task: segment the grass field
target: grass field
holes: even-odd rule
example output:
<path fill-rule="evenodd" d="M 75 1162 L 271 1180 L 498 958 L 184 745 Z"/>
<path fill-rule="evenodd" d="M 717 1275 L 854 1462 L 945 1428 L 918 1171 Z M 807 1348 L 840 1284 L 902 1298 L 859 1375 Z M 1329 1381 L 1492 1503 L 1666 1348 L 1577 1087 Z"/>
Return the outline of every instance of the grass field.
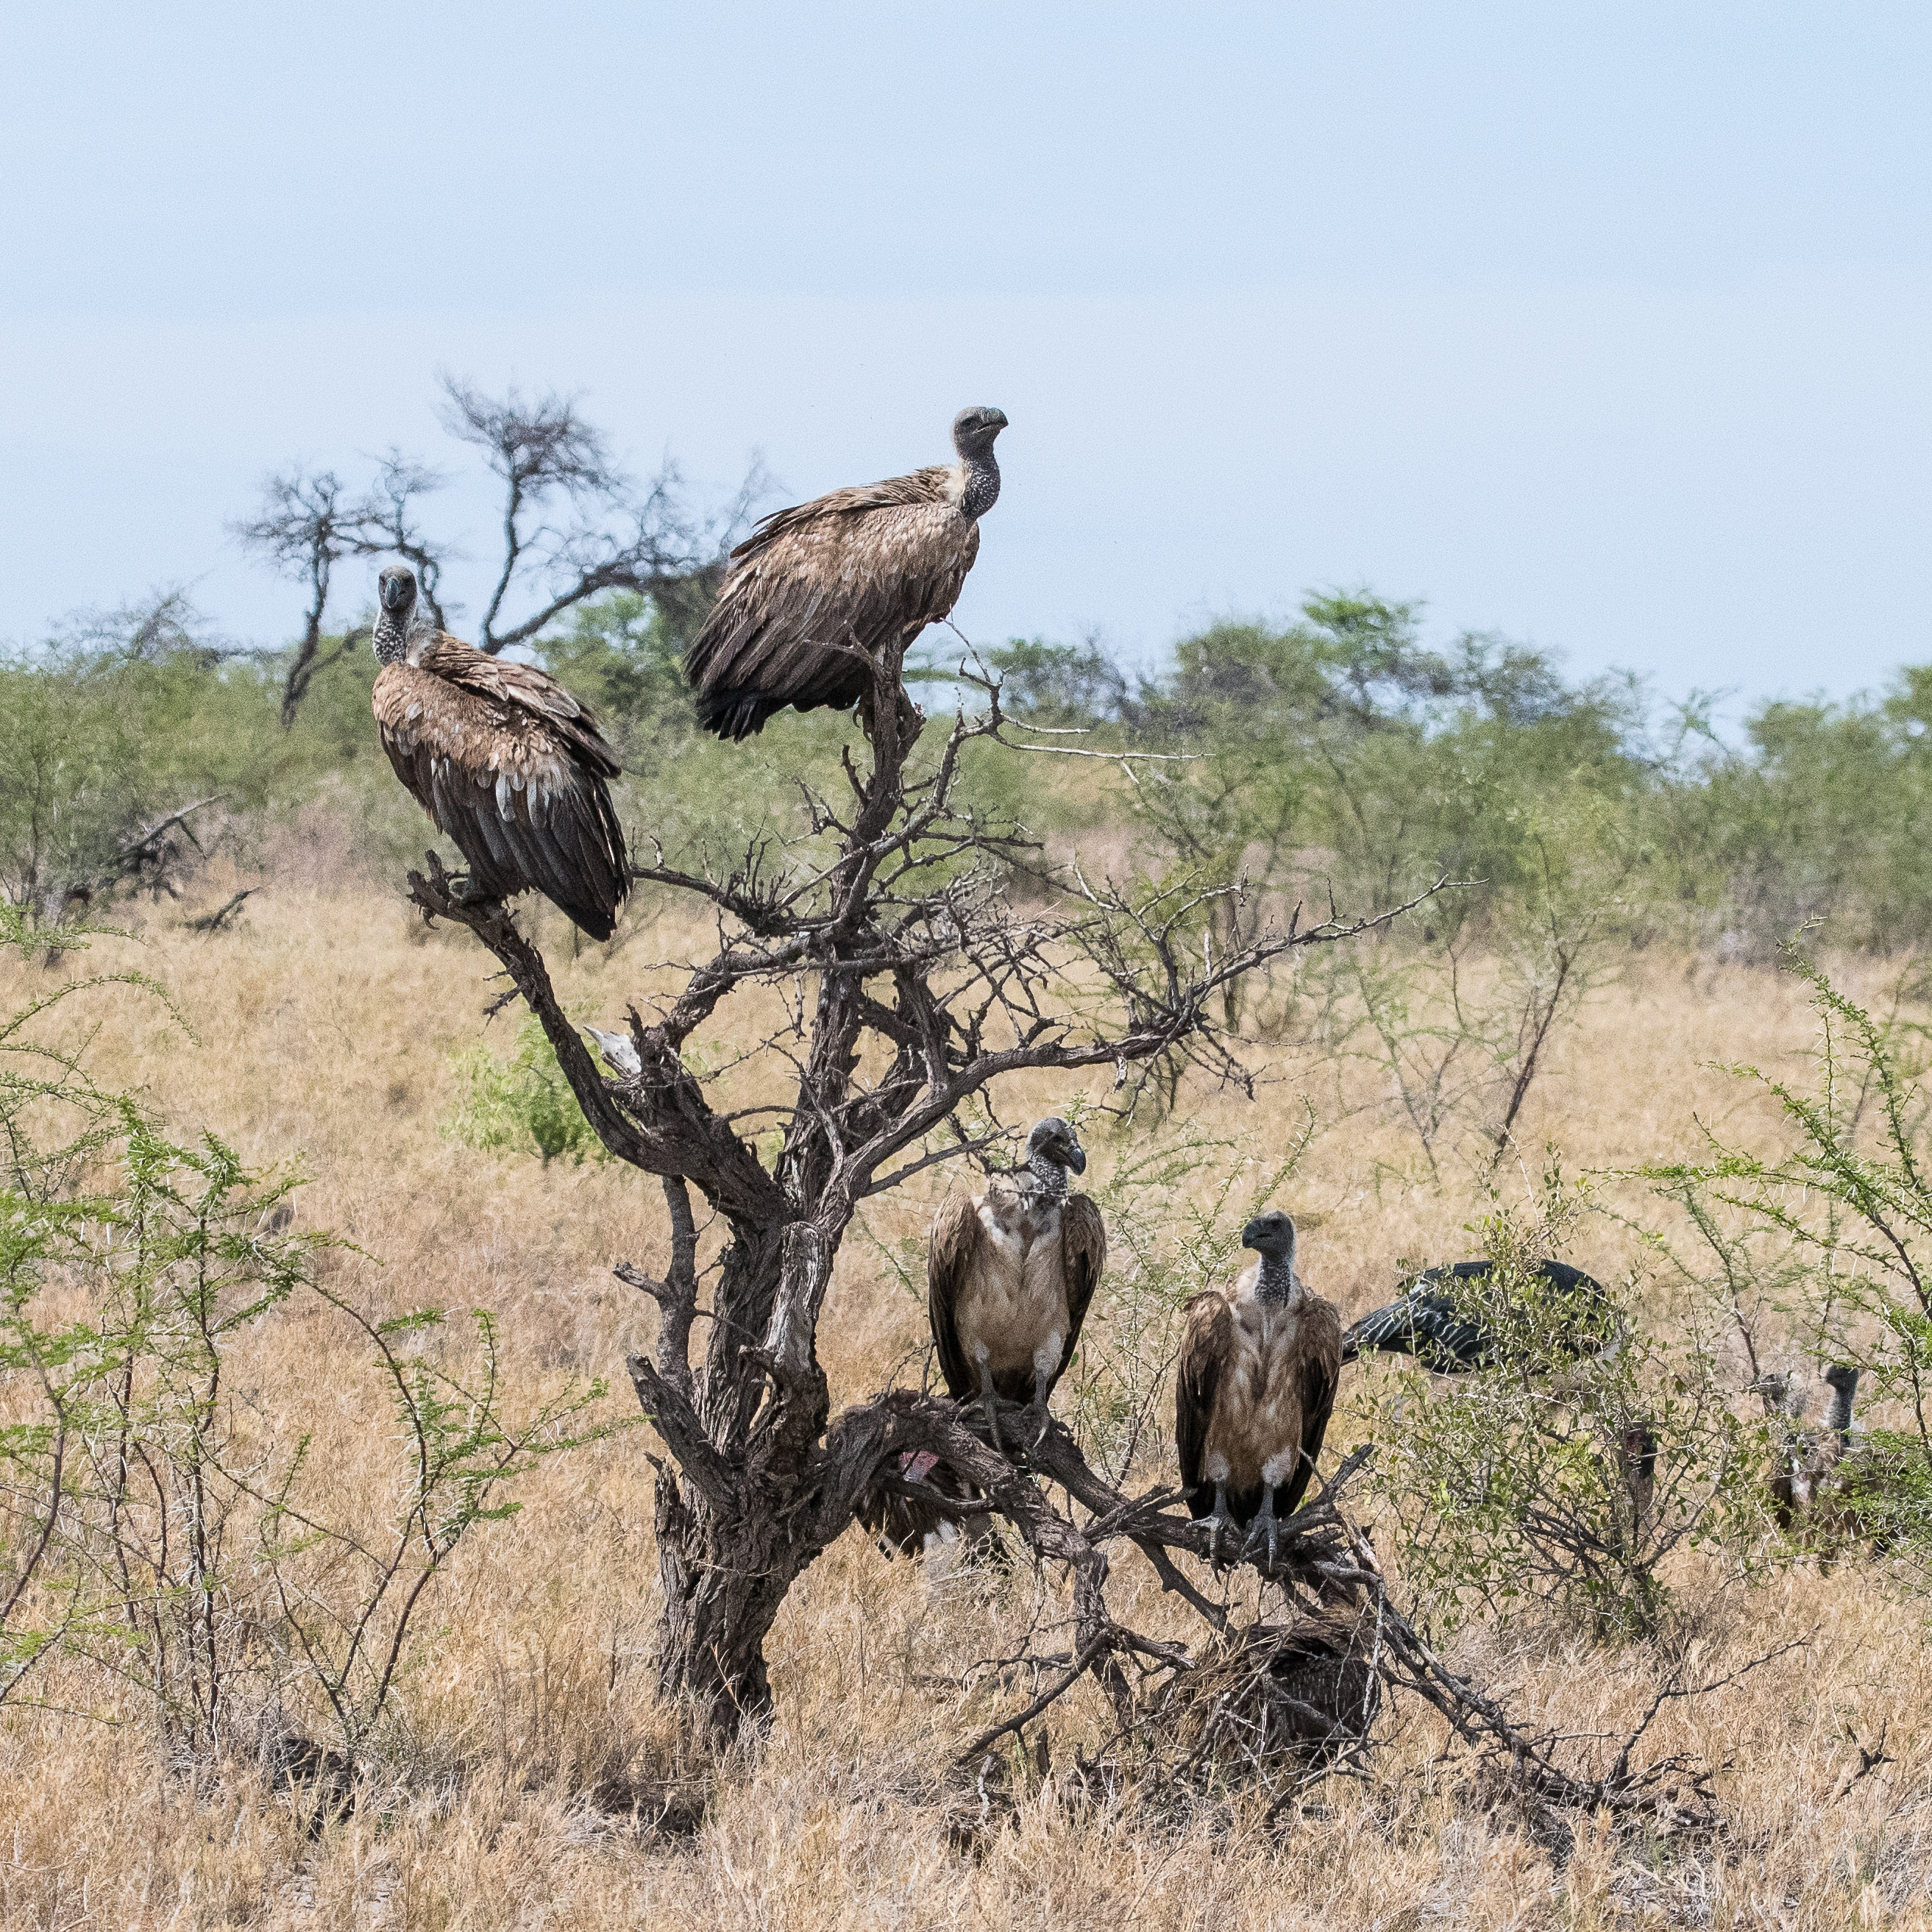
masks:
<path fill-rule="evenodd" d="M 1858 1926 L 1921 1922 L 1932 1899 L 1932 1719 L 1922 1610 L 1866 1566 L 1798 1566 L 1748 1586 L 1703 1558 L 1680 1562 L 1672 1580 L 1698 1607 L 1696 1674 L 1714 1678 L 1784 1642 L 1804 1642 L 1726 1690 L 1666 1706 L 1651 1738 L 1714 1765 L 1725 1826 L 1713 1839 L 1616 1838 L 1583 1820 L 1573 1844 L 1540 1842 L 1508 1804 L 1470 1781 L 1427 1712 L 1396 1708 L 1371 1781 L 1332 1779 L 1271 1825 L 1240 1802 L 1165 1819 L 1073 1800 L 1051 1772 L 969 1853 L 950 1832 L 944 1766 L 988 1704 L 935 1682 L 1009 1646 L 1036 1586 L 1030 1575 L 936 1576 L 881 1557 L 855 1528 L 794 1591 L 771 1646 L 778 1716 L 755 1755 L 710 1763 L 687 1756 L 651 1695 L 652 1439 L 638 1428 L 546 1464 L 525 1487 L 521 1514 L 476 1533 L 436 1586 L 378 1775 L 352 1814 L 314 1828 L 245 1765 L 185 1772 L 162 1761 L 134 1698 L 68 1662 L 36 1681 L 48 1705 L 0 1718 L 0 1917 L 8 1926 L 854 1927 Z M 332 1286 L 382 1312 L 430 1304 L 499 1317 L 511 1386 L 533 1397 L 572 1373 L 608 1379 L 611 1418 L 634 1413 L 622 1358 L 655 1331 L 655 1309 L 610 1276 L 615 1262 L 664 1262 L 663 1204 L 656 1185 L 612 1164 L 479 1152 L 452 1135 L 460 1056 L 482 1038 L 507 1056 L 515 1015 L 484 1025 L 484 956 L 461 934 L 426 930 L 396 898 L 346 877 L 260 894 L 227 933 L 193 935 L 170 908 L 142 915 L 140 943 L 103 941 L 94 963 L 136 963 L 172 992 L 194 1038 L 136 994 L 104 994 L 96 1073 L 141 1089 L 177 1133 L 218 1131 L 256 1162 L 297 1158 L 308 1174 L 296 1222 L 353 1243 L 325 1258 Z M 1813 1036 L 1802 987 L 1771 971 L 1641 953 L 1557 1044 L 1519 1139 L 1588 1171 L 1696 1152 L 1701 1120 L 1744 1138 L 1773 1130 L 1769 1112 L 1713 1060 L 1796 1070 Z M 1387 1299 L 1403 1259 L 1462 1258 L 1484 1202 L 1473 1174 L 1452 1160 L 1438 1191 L 1369 1077 L 1298 1051 L 1263 1051 L 1274 1076 L 1257 1101 L 1191 1094 L 1186 1124 L 1263 1172 L 1313 1105 L 1318 1130 L 1280 1202 L 1305 1218 L 1302 1271 L 1349 1316 Z M 378 1511 L 395 1480 L 392 1426 L 345 1330 L 292 1304 L 238 1346 L 247 1398 L 290 1435 L 309 1430 L 343 1498 Z M 820 1341 L 838 1401 L 918 1372 L 924 1314 L 886 1261 L 914 1252 L 942 1181 L 923 1175 L 846 1243 Z M 1535 1727 L 1616 1732 L 1649 1701 L 1660 1664 L 1642 1647 L 1605 1652 L 1529 1618 L 1463 1632 L 1454 1659 L 1506 1693 Z M 566 928 L 546 911 L 538 928 L 571 1010 L 604 1025 L 670 978 L 652 965 L 704 940 L 668 920 L 573 959 Z M 1088 1130 L 1094 1182 L 1173 1124 L 1112 1130 L 1097 1118 Z M 1631 1236 L 1588 1220 L 1571 1258 L 1608 1276 L 1637 1258 Z M 1053 1714 L 1052 1748 L 1061 1765 L 1100 1722 L 1076 1698 Z M 1087 1096 L 1042 1088 L 1009 1096 L 1016 1117 L 1106 1096 L 1104 1074 Z M 0 1004 L 11 1010 L 45 975 L 5 968 Z M 1355 1441 L 1346 1384 L 1330 1450 Z M 1861 1750 L 1883 1736 L 1888 1760 L 1860 1777 Z M 1852 963 L 1842 976 L 1856 993 L 1883 969 Z M 1122 1571 L 1124 1600 L 1154 1586 Z"/>

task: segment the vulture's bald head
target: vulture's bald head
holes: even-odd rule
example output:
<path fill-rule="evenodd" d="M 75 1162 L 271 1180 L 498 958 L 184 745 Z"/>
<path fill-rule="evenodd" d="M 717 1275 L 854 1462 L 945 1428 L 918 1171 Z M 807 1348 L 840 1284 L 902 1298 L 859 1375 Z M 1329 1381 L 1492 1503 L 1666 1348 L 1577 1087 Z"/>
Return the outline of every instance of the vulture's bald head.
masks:
<path fill-rule="evenodd" d="M 964 460 L 989 457 L 994 441 L 1000 430 L 1007 426 L 1008 419 L 1002 410 L 989 406 L 971 406 L 961 411 L 956 418 L 952 428 L 956 452 Z"/>
<path fill-rule="evenodd" d="M 1072 1126 L 1061 1117 L 1051 1116 L 1042 1118 L 1034 1125 L 1028 1141 L 1027 1154 L 1029 1163 L 1041 1159 L 1076 1174 L 1084 1173 L 1087 1159 Z"/>
<path fill-rule="evenodd" d="M 1269 1210 L 1252 1218 L 1244 1226 L 1241 1235 L 1242 1246 L 1270 1259 L 1292 1259 L 1296 1247 L 1296 1228 L 1292 1217 L 1280 1210 Z"/>
<path fill-rule="evenodd" d="M 406 566 L 392 564 L 384 568 L 379 575 L 379 596 L 382 610 L 400 621 L 406 620 L 416 601 L 418 590 L 414 572 Z"/>

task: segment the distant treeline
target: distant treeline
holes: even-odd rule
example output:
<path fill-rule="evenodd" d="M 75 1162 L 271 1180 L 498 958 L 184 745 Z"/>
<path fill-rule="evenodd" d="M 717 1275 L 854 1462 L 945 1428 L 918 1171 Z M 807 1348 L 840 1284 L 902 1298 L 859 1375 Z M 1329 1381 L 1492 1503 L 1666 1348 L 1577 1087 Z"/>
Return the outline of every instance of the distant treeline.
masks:
<path fill-rule="evenodd" d="M 1905 670 L 1882 697 L 1760 706 L 1737 744 L 1720 741 L 1696 706 L 1664 706 L 1626 677 L 1569 681 L 1552 656 L 1492 635 L 1467 634 L 1444 650 L 1422 642 L 1415 608 L 1364 594 L 1310 598 L 1292 624 L 1222 622 L 1182 641 L 1160 675 L 1130 675 L 1099 645 L 1017 640 L 986 654 L 1018 740 L 1058 750 L 980 747 L 970 776 L 986 808 L 1020 818 L 1052 846 L 1125 829 L 1116 846 L 1144 874 L 1247 878 L 1258 892 L 1334 893 L 1351 910 L 1404 897 L 1439 877 L 1471 883 L 1430 908 L 1431 937 L 1478 936 L 1498 921 L 1559 923 L 1585 904 L 1634 944 L 1669 940 L 1760 958 L 1808 925 L 1824 945 L 1896 950 L 1932 936 L 1932 667 Z M 208 642 L 186 608 L 170 602 L 0 664 L 0 892 L 44 916 L 67 895 L 106 896 L 193 853 L 198 824 L 235 828 L 274 818 L 332 789 L 404 850 L 424 831 L 388 778 L 367 707 L 374 668 L 366 643 L 322 639 L 312 689 L 290 726 L 281 724 L 285 662 Z M 623 592 L 577 608 L 536 646 L 543 662 L 602 714 L 627 758 L 626 821 L 673 852 L 728 860 L 750 836 L 787 836 L 802 821 L 797 780 L 832 794 L 846 719 L 786 716 L 746 748 L 724 748 L 698 734 L 677 663 L 696 616 Z M 961 652 L 933 648 L 914 678 L 928 712 L 985 696 L 953 681 Z M 158 842 L 148 836 L 172 812 L 213 799 Z"/>

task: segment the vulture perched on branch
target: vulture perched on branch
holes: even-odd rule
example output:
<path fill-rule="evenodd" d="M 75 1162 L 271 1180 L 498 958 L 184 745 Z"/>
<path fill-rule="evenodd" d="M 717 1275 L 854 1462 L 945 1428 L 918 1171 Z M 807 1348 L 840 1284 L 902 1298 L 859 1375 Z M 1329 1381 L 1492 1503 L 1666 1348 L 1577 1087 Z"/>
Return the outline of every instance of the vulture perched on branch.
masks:
<path fill-rule="evenodd" d="M 983 1402 L 994 1446 L 1000 1446 L 994 1399 L 1029 1403 L 1034 1441 L 1045 1430 L 1049 1394 L 1069 1364 L 1106 1262 L 1106 1238 L 1100 1210 L 1088 1196 L 1069 1192 L 1068 1174 L 1084 1172 L 1086 1157 L 1070 1124 L 1058 1117 L 1046 1117 L 1031 1128 L 1023 1169 L 992 1180 L 982 1195 L 950 1197 L 940 1208 L 932 1227 L 928 1261 L 928 1313 L 942 1372 L 951 1394 L 961 1400 L 977 1395 Z"/>
<path fill-rule="evenodd" d="M 982 1401 L 993 1444 L 1002 1448 L 995 1400 L 1029 1402 L 1033 1441 L 1045 1428 L 1049 1394 L 1069 1363 L 1105 1264 L 1106 1242 L 1102 1216 L 1090 1197 L 1069 1192 L 1068 1174 L 1084 1172 L 1086 1157 L 1069 1122 L 1047 1116 L 1030 1130 L 1025 1166 L 1013 1175 L 994 1178 L 982 1195 L 950 1197 L 934 1216 L 928 1252 L 928 1315 L 942 1374 L 954 1398 Z M 990 1520 L 970 1508 L 978 1492 L 928 1453 L 904 1453 L 886 1479 L 869 1489 L 856 1514 L 887 1552 L 931 1550 L 959 1532 L 974 1538 L 990 1527 Z M 942 1503 L 911 1492 L 930 1490 Z"/>
<path fill-rule="evenodd" d="M 400 780 L 461 851 L 470 868 L 470 892 L 477 898 L 504 898 L 532 889 L 542 892 L 594 939 L 608 940 L 629 884 L 626 842 L 606 784 L 622 768 L 588 710 L 539 668 L 490 656 L 439 630 L 410 626 L 418 590 L 410 569 L 392 564 L 381 572 L 374 649 L 382 664 L 371 700 L 384 748 Z"/>
<path fill-rule="evenodd" d="M 1221 1534 L 1232 1525 L 1253 1524 L 1241 1553 L 1250 1556 L 1264 1544 L 1270 1568 L 1276 1558 L 1278 1524 L 1297 1509 L 1315 1467 L 1334 1400 L 1342 1358 L 1342 1332 L 1337 1310 L 1308 1289 L 1295 1270 L 1296 1230 L 1292 1219 L 1277 1209 L 1254 1217 L 1244 1228 L 1241 1244 L 1260 1257 L 1230 1288 L 1211 1288 L 1194 1297 L 1186 1309 L 1176 1390 L 1176 1438 L 1181 1475 L 1192 1516 L 1213 1518 L 1210 1544 L 1218 1562 Z"/>
<path fill-rule="evenodd" d="M 1552 1260 L 1542 1261 L 1534 1272 L 1544 1290 L 1542 1307 L 1525 1310 L 1524 1334 L 1500 1338 L 1480 1318 L 1469 1284 L 1481 1284 L 1492 1271 L 1490 1261 L 1480 1260 L 1431 1268 L 1412 1278 L 1398 1299 L 1362 1317 L 1349 1328 L 1343 1339 L 1342 1360 L 1354 1360 L 1364 1348 L 1409 1354 L 1425 1368 L 1444 1375 L 1484 1368 L 1526 1353 L 1545 1352 L 1576 1359 L 1596 1354 L 1616 1339 L 1616 1318 L 1601 1284 L 1572 1265 Z"/>
<path fill-rule="evenodd" d="M 908 646 L 926 626 L 949 615 L 978 553 L 980 519 L 996 502 L 1000 484 L 992 446 L 1008 420 L 999 409 L 981 406 L 962 410 L 952 424 L 956 464 L 932 466 L 869 485 L 847 488 L 767 516 L 733 552 L 718 602 L 684 660 L 701 726 L 724 738 L 742 741 L 784 706 L 848 708 L 871 695 L 874 654 L 891 644 Z"/>

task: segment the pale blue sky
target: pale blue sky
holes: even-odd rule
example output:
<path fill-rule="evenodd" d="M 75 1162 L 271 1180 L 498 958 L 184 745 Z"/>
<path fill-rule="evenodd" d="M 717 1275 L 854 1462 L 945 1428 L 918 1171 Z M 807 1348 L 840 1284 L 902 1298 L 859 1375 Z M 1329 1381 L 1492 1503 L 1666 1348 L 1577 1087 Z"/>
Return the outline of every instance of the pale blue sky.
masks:
<path fill-rule="evenodd" d="M 16 8 L 0 67 L 0 640 L 30 641 L 62 611 L 182 580 L 224 629 L 267 642 L 291 631 L 296 595 L 240 556 L 223 531 L 268 470 L 298 457 L 343 469 L 392 442 L 443 455 L 432 409 L 436 371 L 573 391 L 640 470 L 667 454 L 721 493 L 758 452 L 792 498 L 934 460 L 961 404 L 1004 406 L 1006 484 L 958 615 L 976 638 L 1088 631 L 1143 662 L 1210 614 L 1290 610 L 1306 586 L 1361 583 L 1428 601 L 1432 628 L 1495 627 L 1565 651 L 1574 670 L 1634 665 L 1661 686 L 1846 692 L 1932 651 L 1923 590 L 1932 442 L 1932 8 L 1888 5 L 640 6 L 465 4 Z M 442 517 L 486 556 L 488 500 L 457 491 Z M 454 573 L 456 596 L 478 608 L 481 562 Z"/>

